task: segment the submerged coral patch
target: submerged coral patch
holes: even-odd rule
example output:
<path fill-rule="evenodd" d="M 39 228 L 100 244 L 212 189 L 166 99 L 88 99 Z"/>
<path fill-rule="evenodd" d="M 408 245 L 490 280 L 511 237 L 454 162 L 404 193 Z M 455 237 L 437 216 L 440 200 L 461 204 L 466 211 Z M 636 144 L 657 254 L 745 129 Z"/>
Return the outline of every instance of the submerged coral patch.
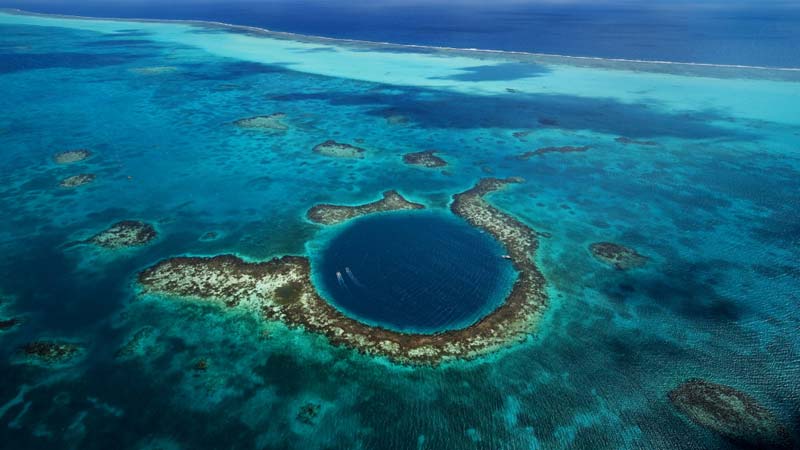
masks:
<path fill-rule="evenodd" d="M 155 228 L 151 225 L 140 221 L 126 220 L 114 224 L 109 228 L 95 235 L 87 240 L 87 242 L 106 248 L 113 249 L 136 246 L 141 246 L 147 244 L 157 236 Z"/>
<path fill-rule="evenodd" d="M 138 279 L 144 292 L 215 301 L 230 307 L 245 308 L 272 320 L 280 320 L 288 325 L 326 336 L 331 344 L 349 347 L 364 353 L 384 356 L 400 363 L 436 364 L 446 360 L 474 358 L 522 340 L 533 332 L 547 304 L 544 278 L 533 261 L 538 244 L 537 233 L 518 220 L 489 204 L 483 197 L 507 184 L 521 182 L 521 179 L 482 179 L 474 188 L 454 196 L 451 211 L 498 240 L 505 248 L 517 275 L 509 295 L 499 307 L 468 327 L 435 334 L 404 333 L 367 325 L 344 315 L 318 294 L 311 281 L 308 257 L 286 256 L 263 262 L 248 262 L 232 255 L 209 257 L 177 257 L 162 261 L 140 273 Z"/>
<path fill-rule="evenodd" d="M 560 147 L 545 147 L 523 153 L 519 155 L 517 159 L 526 160 L 534 156 L 539 156 L 550 153 L 575 153 L 584 152 L 588 150 L 591 146 L 562 146 Z"/>
<path fill-rule="evenodd" d="M 428 168 L 442 167 L 447 166 L 447 162 L 443 159 L 435 154 L 437 150 L 427 150 L 425 151 L 408 153 L 403 156 L 404 163 Z"/>
<path fill-rule="evenodd" d="M 634 249 L 618 244 L 610 242 L 598 242 L 590 245 L 589 249 L 592 255 L 600 261 L 613 266 L 619 270 L 625 270 L 644 266 L 649 259 L 645 256 L 641 255 Z"/>
<path fill-rule="evenodd" d="M 243 128 L 280 131 L 286 131 L 289 127 L 282 120 L 287 116 L 283 113 L 278 112 L 273 114 L 250 117 L 236 120 L 233 124 Z"/>
<path fill-rule="evenodd" d="M 174 66 L 152 66 L 148 67 L 139 67 L 130 69 L 130 71 L 136 74 L 143 75 L 158 75 L 170 73 L 174 72 L 178 70 L 178 68 Z"/>
<path fill-rule="evenodd" d="M 127 359 L 137 356 L 141 356 L 147 353 L 147 349 L 153 345 L 156 333 L 156 329 L 150 326 L 145 326 L 136 331 L 126 342 L 126 343 L 115 352 L 115 358 L 122 359 Z"/>
<path fill-rule="evenodd" d="M 27 361 L 47 365 L 58 365 L 71 362 L 83 352 L 83 347 L 78 344 L 60 341 L 34 341 L 24 345 L 20 349 L 20 353 L 25 357 Z"/>
<path fill-rule="evenodd" d="M 15 327 L 21 323 L 21 320 L 17 318 L 10 318 L 8 319 L 0 319 L 0 331 L 6 331 L 11 329 Z"/>
<path fill-rule="evenodd" d="M 421 204 L 408 201 L 400 194 L 397 191 L 391 190 L 383 193 L 383 197 L 379 200 L 365 204 L 351 206 L 345 205 L 322 204 L 313 206 L 307 213 L 307 218 L 313 222 L 328 225 L 339 223 L 353 218 L 372 213 L 401 210 L 422 209 L 426 207 Z"/>
<path fill-rule="evenodd" d="M 760 404 L 757 400 L 745 393 L 731 387 L 700 379 L 690 379 L 669 392 L 668 396 L 671 403 L 683 414 L 696 423 L 721 435 L 737 444 L 755 448 L 766 449 L 793 448 L 791 438 L 785 427 L 778 420 L 773 413 Z"/>
<path fill-rule="evenodd" d="M 69 150 L 58 153 L 54 155 L 54 161 L 59 164 L 69 164 L 85 160 L 91 156 L 91 152 L 86 149 L 76 149 L 74 150 Z"/>
<path fill-rule="evenodd" d="M 320 411 L 321 405 L 317 403 L 309 402 L 301 406 L 297 414 L 297 420 L 304 424 L 309 425 L 313 425 Z"/>
<path fill-rule="evenodd" d="M 66 178 L 60 182 L 60 186 L 67 188 L 72 188 L 91 183 L 95 180 L 96 176 L 93 174 L 80 174 L 72 176 Z"/>
<path fill-rule="evenodd" d="M 630 144 L 645 146 L 655 146 L 660 145 L 654 141 L 648 141 L 636 140 L 626 137 L 619 137 L 615 139 L 615 142 L 627 145 Z"/>
<path fill-rule="evenodd" d="M 356 158 L 360 159 L 364 157 L 364 149 L 344 143 L 340 143 L 333 140 L 329 140 L 317 145 L 313 148 L 313 152 L 327 156 L 342 158 Z"/>

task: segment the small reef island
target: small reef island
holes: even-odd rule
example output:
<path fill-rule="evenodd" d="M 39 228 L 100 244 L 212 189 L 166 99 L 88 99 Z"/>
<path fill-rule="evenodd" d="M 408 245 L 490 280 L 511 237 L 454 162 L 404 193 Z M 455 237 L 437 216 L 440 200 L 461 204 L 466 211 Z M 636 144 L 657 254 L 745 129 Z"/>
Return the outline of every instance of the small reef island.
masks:
<path fill-rule="evenodd" d="M 794 448 L 791 436 L 787 430 L 771 412 L 750 396 L 731 387 L 700 379 L 689 379 L 668 393 L 668 398 L 677 410 L 694 422 L 719 434 L 736 444 L 747 448 L 770 449 L 785 449 Z"/>
<path fill-rule="evenodd" d="M 151 225 L 143 222 L 131 220 L 126 220 L 115 223 L 107 229 L 89 238 L 86 242 L 110 249 L 115 249 L 145 245 L 154 239 L 157 235 L 155 228 Z"/>
<path fill-rule="evenodd" d="M 66 178 L 60 182 L 60 186 L 66 188 L 72 188 L 88 184 L 94 181 L 97 177 L 93 174 L 78 174 Z"/>
<path fill-rule="evenodd" d="M 311 221 L 319 224 L 330 225 L 339 223 L 362 215 L 379 212 L 419 209 L 425 209 L 424 205 L 417 203 L 411 202 L 406 199 L 395 190 L 385 191 L 380 200 L 356 206 L 325 204 L 316 205 L 309 210 L 306 217 Z"/>
<path fill-rule="evenodd" d="M 262 115 L 240 119 L 235 121 L 233 124 L 239 127 L 249 129 L 254 129 L 278 131 L 286 131 L 289 127 L 282 120 L 287 116 L 283 113 L 280 112 L 267 115 Z"/>
<path fill-rule="evenodd" d="M 405 164 L 429 168 L 434 168 L 443 167 L 448 165 L 446 161 L 440 157 L 436 155 L 437 151 L 435 150 L 427 150 L 425 151 L 408 153 L 403 156 L 403 160 Z"/>
<path fill-rule="evenodd" d="M 230 308 L 245 308 L 268 319 L 281 321 L 289 326 L 324 335 L 331 344 L 344 346 L 366 354 L 382 356 L 401 364 L 434 364 L 456 359 L 471 359 L 523 340 L 533 332 L 548 303 L 543 276 L 534 262 L 538 241 L 536 231 L 486 202 L 484 196 L 509 184 L 523 182 L 518 178 L 486 178 L 469 190 L 454 196 L 450 211 L 497 240 L 505 249 L 517 276 L 506 298 L 498 307 L 467 327 L 430 334 L 407 333 L 369 325 L 345 315 L 320 295 L 311 280 L 311 264 L 309 258 L 302 256 L 285 256 L 262 262 L 249 262 L 231 254 L 208 257 L 177 257 L 164 260 L 140 272 L 138 279 L 144 293 L 166 294 L 178 298 L 215 301 Z M 321 224 L 333 224 L 362 215 L 391 209 L 391 204 L 409 209 L 408 202 L 395 192 L 389 191 L 382 200 L 361 206 L 318 205 L 309 211 L 309 218 Z M 413 209 L 421 209 L 423 205 L 411 204 Z"/>
<path fill-rule="evenodd" d="M 317 145 L 313 148 L 313 152 L 323 155 L 340 158 L 355 158 L 359 159 L 364 158 L 365 149 L 344 143 L 340 143 L 333 140 L 329 140 Z"/>

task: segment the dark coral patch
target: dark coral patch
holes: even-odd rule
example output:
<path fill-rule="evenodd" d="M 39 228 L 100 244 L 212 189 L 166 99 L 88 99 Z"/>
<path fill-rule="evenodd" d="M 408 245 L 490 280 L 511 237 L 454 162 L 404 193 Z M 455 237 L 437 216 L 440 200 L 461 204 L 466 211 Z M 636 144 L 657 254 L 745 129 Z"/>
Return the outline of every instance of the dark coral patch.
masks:
<path fill-rule="evenodd" d="M 591 146 L 562 146 L 558 147 L 545 147 L 530 151 L 520 154 L 517 158 L 522 160 L 526 160 L 534 156 L 539 156 L 550 153 L 575 153 L 584 152 L 588 150 Z"/>
<path fill-rule="evenodd" d="M 21 323 L 21 320 L 17 318 L 12 318 L 8 319 L 0 320 L 0 331 L 4 331 L 9 330 L 15 327 Z"/>
<path fill-rule="evenodd" d="M 78 356 L 83 350 L 82 346 L 72 343 L 56 341 L 34 341 L 23 346 L 19 349 L 25 356 L 44 364 L 61 364 L 69 362 Z"/>
<path fill-rule="evenodd" d="M 613 266 L 619 270 L 625 270 L 644 266 L 647 262 L 648 258 L 640 254 L 635 250 L 616 243 L 606 242 L 598 242 L 590 245 L 589 249 L 593 256 L 600 261 Z"/>
<path fill-rule="evenodd" d="M 201 242 L 202 241 L 211 241 L 216 240 L 219 236 L 218 232 L 210 231 L 205 233 L 200 237 Z"/>
<path fill-rule="evenodd" d="M 297 416 L 297 420 L 307 425 L 313 425 L 320 411 L 321 406 L 319 404 L 312 402 L 308 402 L 302 406 L 298 412 Z"/>
<path fill-rule="evenodd" d="M 362 215 L 381 212 L 400 210 L 421 209 L 425 208 L 424 205 L 408 201 L 400 194 L 397 191 L 391 190 L 383 193 L 383 197 L 379 200 L 365 204 L 352 206 L 344 205 L 322 204 L 313 206 L 307 213 L 307 218 L 313 222 L 328 225 L 339 223 Z"/>
<path fill-rule="evenodd" d="M 328 140 L 320 144 L 316 145 L 313 149 L 314 152 L 322 155 L 343 158 L 356 158 L 360 159 L 364 157 L 364 149 L 344 143 L 340 143 L 333 140 Z"/>
<path fill-rule="evenodd" d="M 136 246 L 141 246 L 147 244 L 157 236 L 157 232 L 152 225 L 138 221 L 126 220 L 114 224 L 109 228 L 88 239 L 87 242 L 106 248 L 113 249 Z"/>
<path fill-rule="evenodd" d="M 447 162 L 440 157 L 435 155 L 436 150 L 425 150 L 427 151 L 416 152 L 405 154 L 403 158 L 404 163 L 428 168 L 434 168 L 447 166 Z"/>
<path fill-rule="evenodd" d="M 192 367 L 194 371 L 199 372 L 203 372 L 207 370 L 208 368 L 208 361 L 204 358 L 200 358 L 202 359 L 197 360 L 193 367 Z"/>
<path fill-rule="evenodd" d="M 764 407 L 755 399 L 747 394 L 728 386 L 714 383 L 701 379 L 690 379 L 669 392 L 668 396 L 672 404 L 683 414 L 694 422 L 719 434 L 736 444 L 759 449 L 785 449 L 792 448 L 793 442 L 785 427 L 780 423 L 773 413 Z"/>

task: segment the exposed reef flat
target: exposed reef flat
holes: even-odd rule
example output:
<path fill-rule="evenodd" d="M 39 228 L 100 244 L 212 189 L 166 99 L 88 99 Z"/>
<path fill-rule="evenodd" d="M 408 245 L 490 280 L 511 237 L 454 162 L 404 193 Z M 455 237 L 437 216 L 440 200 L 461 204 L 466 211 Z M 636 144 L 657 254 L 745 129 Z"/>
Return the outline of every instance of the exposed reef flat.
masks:
<path fill-rule="evenodd" d="M 522 153 L 517 158 L 522 160 L 526 160 L 534 156 L 539 156 L 550 153 L 571 153 L 584 152 L 588 150 L 591 146 L 561 146 L 559 147 L 546 147 L 540 148 L 535 150 Z"/>
<path fill-rule="evenodd" d="M 77 344 L 59 341 L 35 341 L 24 345 L 19 349 L 28 362 L 32 362 L 47 365 L 61 365 L 71 362 L 83 353 L 83 347 Z"/>
<path fill-rule="evenodd" d="M 416 152 L 405 154 L 403 158 L 404 163 L 428 168 L 434 168 L 447 166 L 447 162 L 443 159 L 435 155 L 436 150 L 425 150 L 427 151 Z"/>
<path fill-rule="evenodd" d="M 235 121 L 234 125 L 244 128 L 280 131 L 284 131 L 289 128 L 283 121 L 286 115 L 280 112 L 267 115 L 263 115 L 240 119 Z"/>
<path fill-rule="evenodd" d="M 81 161 L 86 159 L 91 156 L 91 151 L 84 149 L 75 149 L 61 152 L 54 155 L 54 161 L 59 164 L 69 164 Z"/>
<path fill-rule="evenodd" d="M 382 199 L 365 204 L 352 206 L 344 205 L 322 204 L 313 206 L 307 213 L 307 217 L 310 221 L 326 225 L 330 225 L 342 222 L 360 216 L 373 213 L 400 210 L 423 209 L 424 205 L 408 201 L 400 194 L 394 190 L 390 190 L 383 193 Z"/>
<path fill-rule="evenodd" d="M 152 225 L 138 221 L 126 220 L 114 224 L 109 228 L 88 239 L 87 242 L 106 248 L 113 249 L 135 246 L 141 246 L 146 244 L 152 240 L 157 236 L 157 232 Z"/>
<path fill-rule="evenodd" d="M 641 255 L 635 250 L 616 243 L 606 242 L 598 242 L 590 245 L 589 249 L 593 256 L 600 261 L 613 266 L 619 270 L 625 270 L 644 266 L 649 259 L 645 256 Z"/>
<path fill-rule="evenodd" d="M 508 184 L 522 181 L 521 179 L 485 179 L 468 191 L 454 196 L 452 212 L 490 234 L 505 246 L 518 275 L 506 302 L 470 327 L 434 334 L 408 334 L 370 326 L 346 316 L 319 296 L 310 278 L 311 269 L 308 257 L 286 256 L 263 262 L 248 262 L 232 255 L 209 257 L 178 257 L 164 260 L 141 272 L 137 278 L 145 293 L 154 293 L 219 302 L 229 307 L 245 308 L 262 315 L 269 320 L 280 320 L 288 325 L 326 336 L 330 343 L 355 349 L 363 353 L 384 356 L 396 362 L 410 364 L 437 364 L 445 360 L 474 358 L 522 340 L 532 333 L 547 304 L 544 279 L 532 259 L 538 245 L 536 232 L 514 218 L 491 206 L 483 196 Z"/>
<path fill-rule="evenodd" d="M 315 146 L 312 150 L 316 153 L 328 156 L 342 158 L 363 158 L 365 150 L 359 147 L 344 143 L 339 143 L 333 140 L 329 140 Z"/>
<path fill-rule="evenodd" d="M 719 434 L 739 445 L 763 449 L 794 448 L 792 440 L 786 429 L 770 411 L 758 403 L 758 401 L 746 394 L 731 387 L 699 379 L 689 379 L 668 393 L 669 399 L 676 408 L 694 422 Z"/>
<path fill-rule="evenodd" d="M 66 178 L 60 182 L 60 186 L 67 188 L 72 188 L 91 183 L 95 180 L 96 176 L 93 174 L 80 174 L 72 176 Z"/>

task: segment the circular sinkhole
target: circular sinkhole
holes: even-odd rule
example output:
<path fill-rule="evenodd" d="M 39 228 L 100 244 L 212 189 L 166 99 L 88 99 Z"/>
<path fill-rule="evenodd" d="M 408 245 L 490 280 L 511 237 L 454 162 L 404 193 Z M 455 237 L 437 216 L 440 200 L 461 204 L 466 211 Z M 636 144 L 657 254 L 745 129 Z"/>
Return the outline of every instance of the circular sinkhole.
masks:
<path fill-rule="evenodd" d="M 368 324 L 402 332 L 428 334 L 468 327 L 500 305 L 511 290 L 516 274 L 501 245 L 489 235 L 473 227 L 460 218 L 428 211 L 392 213 L 362 217 L 338 228 L 314 256 L 312 266 L 314 282 L 324 297 L 347 316 Z"/>

